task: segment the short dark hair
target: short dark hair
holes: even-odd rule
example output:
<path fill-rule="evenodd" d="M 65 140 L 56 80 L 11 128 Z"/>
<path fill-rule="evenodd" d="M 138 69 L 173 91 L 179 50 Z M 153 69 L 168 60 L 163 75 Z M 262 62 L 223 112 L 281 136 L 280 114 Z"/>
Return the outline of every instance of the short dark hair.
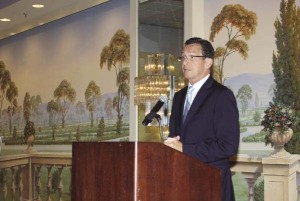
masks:
<path fill-rule="evenodd" d="M 204 39 L 197 37 L 193 37 L 191 38 L 187 40 L 186 39 L 185 45 L 195 44 L 199 44 L 202 48 L 202 52 L 203 56 L 205 56 L 209 58 L 214 59 L 214 49 L 211 43 L 208 41 Z"/>

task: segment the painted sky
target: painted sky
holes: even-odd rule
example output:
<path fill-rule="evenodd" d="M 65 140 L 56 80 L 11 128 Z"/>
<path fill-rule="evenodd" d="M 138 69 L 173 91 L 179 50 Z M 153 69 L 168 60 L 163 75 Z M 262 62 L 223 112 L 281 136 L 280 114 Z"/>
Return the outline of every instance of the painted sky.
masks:
<path fill-rule="evenodd" d="M 0 60 L 4 60 L 12 76 L 12 78 L 19 90 L 19 96 L 18 103 L 22 104 L 26 91 L 32 95 L 41 95 L 43 102 L 49 102 L 53 97 L 53 93 L 63 79 L 67 79 L 76 91 L 77 96 L 76 101 L 84 101 L 84 94 L 89 82 L 93 80 L 100 88 L 102 94 L 118 91 L 115 82 L 116 78 L 114 70 L 110 72 L 106 69 L 100 70 L 99 64 L 100 54 L 104 46 L 109 44 L 110 39 L 118 29 L 124 29 L 129 35 L 129 21 L 130 11 L 129 0 L 114 0 L 59 20 L 47 24 L 17 35 L 0 41 Z"/>
<path fill-rule="evenodd" d="M 256 30 L 256 34 L 252 36 L 248 42 L 249 48 L 248 59 L 244 60 L 236 53 L 228 57 L 226 61 L 224 69 L 225 73 L 225 77 L 232 77 L 244 73 L 256 73 L 263 74 L 272 73 L 272 57 L 273 51 L 276 51 L 275 38 L 275 32 L 274 23 L 277 17 L 279 17 L 280 0 L 210 0 L 205 2 L 205 14 L 204 12 L 205 20 L 205 37 L 209 39 L 210 32 L 210 28 L 213 21 L 214 17 L 218 15 L 226 4 L 240 4 L 247 9 L 256 13 L 258 20 L 258 25 Z M 221 32 L 221 34 L 217 35 L 216 39 L 213 43 L 214 47 L 224 46 L 224 42 L 227 37 L 223 34 L 226 32 Z M 296 0 L 296 5 L 300 7 L 300 0 Z"/>

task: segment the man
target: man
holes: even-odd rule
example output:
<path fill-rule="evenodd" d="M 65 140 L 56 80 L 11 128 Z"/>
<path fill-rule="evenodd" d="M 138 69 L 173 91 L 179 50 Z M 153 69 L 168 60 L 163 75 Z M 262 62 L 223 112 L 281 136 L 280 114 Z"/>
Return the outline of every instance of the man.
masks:
<path fill-rule="evenodd" d="M 184 88 L 177 92 L 174 96 L 169 128 L 170 134 L 164 144 L 196 158 L 204 162 L 220 169 L 222 173 L 222 201 L 235 201 L 230 169 L 229 158 L 238 152 L 239 141 L 240 137 L 239 126 L 239 116 L 235 97 L 231 90 L 215 81 L 212 77 L 212 73 L 214 53 L 214 49 L 209 41 L 198 38 L 191 38 L 186 41 L 180 58 L 182 63 L 182 71 L 184 76 L 189 82 L 189 86 Z"/>

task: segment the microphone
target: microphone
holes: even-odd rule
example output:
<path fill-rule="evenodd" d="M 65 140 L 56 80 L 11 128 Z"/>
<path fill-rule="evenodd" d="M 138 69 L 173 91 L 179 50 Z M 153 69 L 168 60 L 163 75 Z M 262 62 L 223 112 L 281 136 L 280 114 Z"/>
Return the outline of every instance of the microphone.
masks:
<path fill-rule="evenodd" d="M 145 127 L 146 126 L 153 121 L 153 120 L 157 115 L 157 113 L 161 108 L 167 101 L 167 97 L 165 96 L 161 96 L 157 103 L 154 106 L 151 110 L 150 113 L 147 114 L 144 119 L 142 123 Z"/>

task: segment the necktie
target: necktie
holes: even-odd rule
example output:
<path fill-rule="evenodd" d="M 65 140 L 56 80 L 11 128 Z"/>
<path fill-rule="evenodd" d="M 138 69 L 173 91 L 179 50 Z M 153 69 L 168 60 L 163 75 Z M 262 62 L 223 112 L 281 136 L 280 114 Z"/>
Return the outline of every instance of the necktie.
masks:
<path fill-rule="evenodd" d="M 184 122 L 186 117 L 191 105 L 192 101 L 192 93 L 194 89 L 192 86 L 189 86 L 187 93 L 186 99 L 186 103 L 184 108 L 183 117 L 183 122 Z"/>

